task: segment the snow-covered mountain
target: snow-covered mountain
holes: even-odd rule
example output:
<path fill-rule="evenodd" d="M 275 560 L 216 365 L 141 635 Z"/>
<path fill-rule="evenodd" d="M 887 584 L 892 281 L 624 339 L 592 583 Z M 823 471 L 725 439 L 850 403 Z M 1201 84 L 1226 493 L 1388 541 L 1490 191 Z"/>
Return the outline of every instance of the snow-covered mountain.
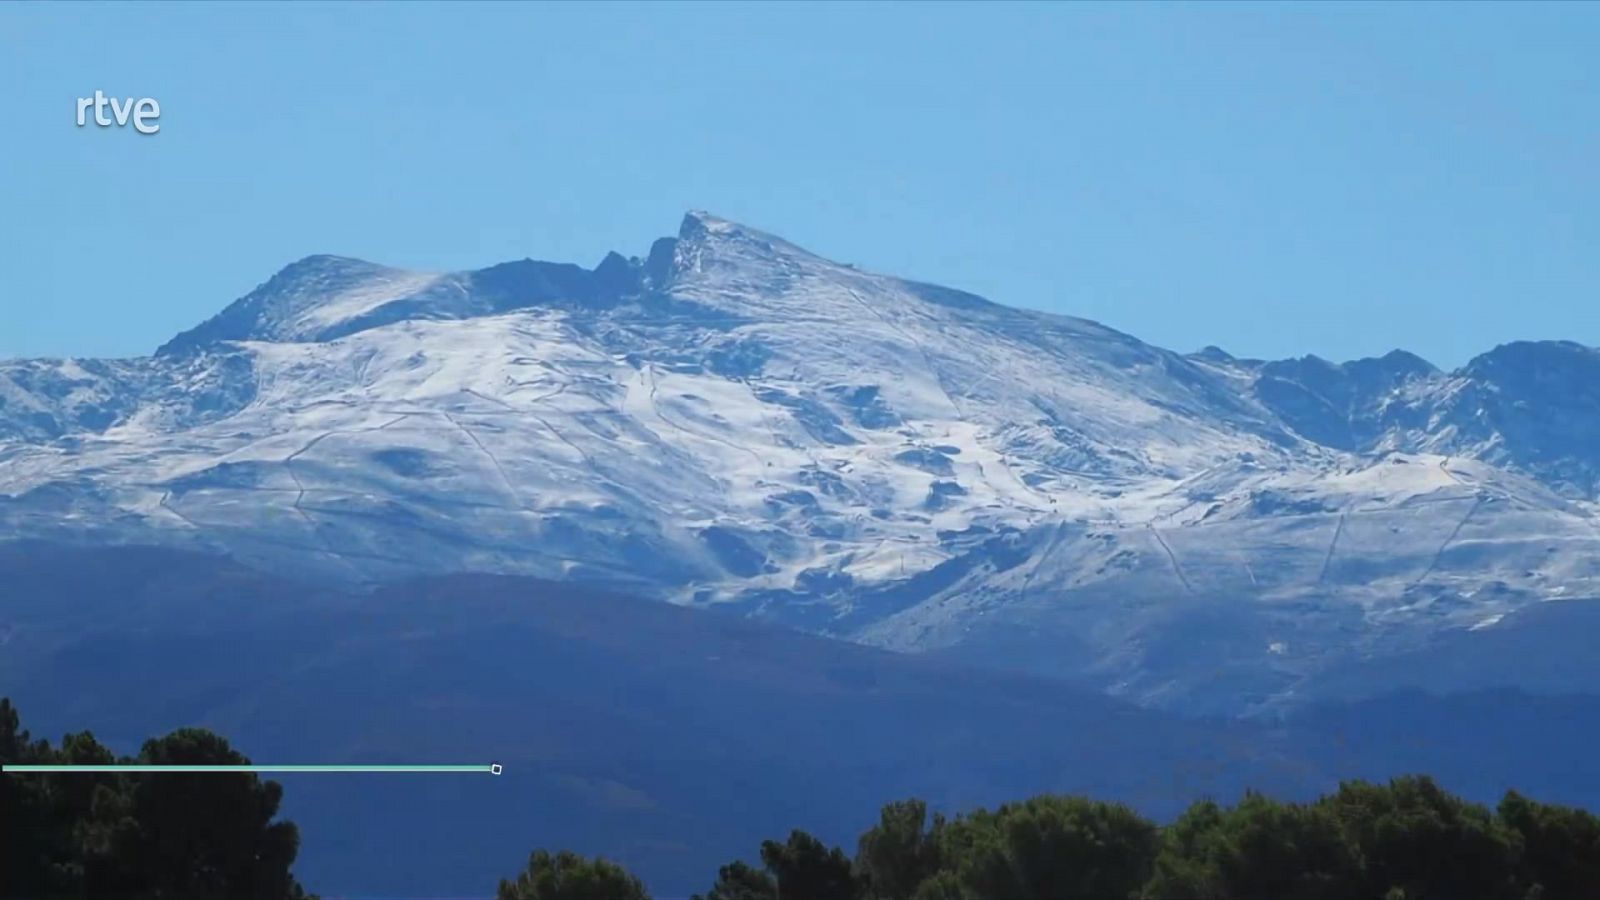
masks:
<path fill-rule="evenodd" d="M 1081 678 L 1150 703 L 1237 710 L 1307 694 L 1321 675 L 1367 658 L 1407 653 L 1446 633 L 1490 628 L 1535 602 L 1600 597 L 1600 351 L 1568 343 L 1507 344 L 1448 374 L 1407 353 L 1348 363 L 1238 360 L 1213 347 L 1190 356 L 1159 349 L 1093 322 L 1001 306 L 970 294 L 836 265 L 770 235 L 697 212 L 641 259 L 610 255 L 594 269 L 525 260 L 471 272 L 416 273 L 325 255 L 301 260 L 147 359 L 0 362 L 0 530 L 19 538 L 196 546 L 279 569 L 367 582 L 426 572 L 491 571 L 609 582 L 677 603 L 733 605 L 768 619 L 895 649 L 936 651 Z"/>

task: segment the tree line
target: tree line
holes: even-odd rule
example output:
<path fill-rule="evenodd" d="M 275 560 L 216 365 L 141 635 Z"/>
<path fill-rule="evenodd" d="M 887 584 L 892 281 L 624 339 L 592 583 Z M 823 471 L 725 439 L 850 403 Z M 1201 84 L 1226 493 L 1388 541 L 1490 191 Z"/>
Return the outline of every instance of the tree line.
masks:
<path fill-rule="evenodd" d="M 1600 818 L 1584 810 L 1537 802 L 1510 791 L 1494 809 L 1453 796 L 1425 776 L 1409 776 L 1381 784 L 1350 782 L 1311 802 L 1286 802 L 1251 792 L 1231 806 L 1204 799 L 1163 827 L 1126 806 L 1077 796 L 1044 795 L 946 818 L 917 799 L 889 803 L 849 853 L 801 830 L 758 844 L 752 858 L 723 865 L 697 900 L 1583 900 L 1600 897 Z M 248 898 L 252 900 L 308 900 L 290 870 L 300 846 L 296 826 L 277 819 L 282 787 L 251 774 L 116 773 L 0 775 L 0 898 Z M 246 764 L 250 761 L 208 730 L 183 729 L 145 743 L 137 757 L 118 759 L 87 732 L 66 735 L 57 747 L 28 735 L 9 700 L 0 699 L 0 764 Z M 650 900 L 643 882 L 613 861 L 539 849 L 516 876 L 498 883 L 498 900 Z"/>
<path fill-rule="evenodd" d="M 1535 802 L 1511 791 L 1493 810 L 1452 795 L 1426 777 L 1413 776 L 1381 784 L 1350 782 L 1311 803 L 1291 803 L 1249 792 L 1232 807 L 1201 800 L 1164 828 L 1123 805 L 1080 797 L 1046 795 L 946 819 L 915 799 L 885 805 L 876 824 L 860 836 L 854 857 L 802 831 L 760 844 L 757 864 L 737 860 L 721 868 L 709 890 L 694 900 L 1577 900 L 1600 897 L 1600 819 L 1583 810 Z M 643 883 L 613 862 L 539 850 L 515 879 L 501 882 L 498 900 L 649 900 Z"/>
<path fill-rule="evenodd" d="M 262 782 L 255 774 L 25 773 L 0 776 L 0 897 L 45 900 L 49 898 L 109 898 L 147 900 L 228 898 L 232 900 L 305 900 L 306 894 L 289 872 L 299 848 L 298 829 L 291 822 L 275 821 L 283 792 L 276 782 Z M 249 760 L 233 749 L 225 739 L 203 729 L 183 729 L 145 743 L 136 758 L 118 758 L 87 732 L 67 734 L 57 747 L 31 737 L 10 699 L 0 698 L 0 765 L 106 765 L 116 763 L 175 765 L 249 765 Z"/>

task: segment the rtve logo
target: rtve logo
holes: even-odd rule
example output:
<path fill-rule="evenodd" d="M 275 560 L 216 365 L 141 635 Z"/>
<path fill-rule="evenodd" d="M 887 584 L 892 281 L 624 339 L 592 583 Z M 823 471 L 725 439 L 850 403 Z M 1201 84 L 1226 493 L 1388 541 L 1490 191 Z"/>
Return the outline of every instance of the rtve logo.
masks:
<path fill-rule="evenodd" d="M 151 98 L 128 98 L 124 101 L 106 97 L 102 91 L 97 90 L 92 98 L 81 97 L 76 100 L 76 121 L 79 128 L 87 125 L 87 112 L 92 106 L 95 125 L 102 127 L 126 126 L 131 118 L 134 129 L 142 134 L 156 134 L 161 126 L 154 121 L 160 114 L 159 102 Z M 109 106 L 112 114 L 108 118 L 105 110 Z"/>

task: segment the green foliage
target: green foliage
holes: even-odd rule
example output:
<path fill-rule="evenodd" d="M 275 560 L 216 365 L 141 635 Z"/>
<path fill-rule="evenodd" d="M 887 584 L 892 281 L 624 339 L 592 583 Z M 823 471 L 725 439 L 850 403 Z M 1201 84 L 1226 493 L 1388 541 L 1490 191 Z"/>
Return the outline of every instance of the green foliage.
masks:
<path fill-rule="evenodd" d="M 1524 892 L 1514 889 L 1514 867 L 1519 849 L 1512 833 L 1486 808 L 1466 802 L 1443 791 L 1430 778 L 1411 777 L 1394 780 L 1387 786 L 1358 782 L 1345 784 L 1334 794 L 1317 803 L 1330 810 L 1344 838 L 1354 850 L 1360 865 L 1356 889 L 1367 896 L 1379 896 L 1393 888 L 1401 888 L 1408 900 L 1438 897 L 1454 900 L 1519 900 Z"/>
<path fill-rule="evenodd" d="M 1151 900 L 1337 900 L 1354 897 L 1387 900 L 1533 900 L 1540 897 L 1600 897 L 1600 820 L 1583 811 L 1534 803 L 1513 793 L 1494 812 L 1451 795 L 1426 777 L 1403 777 L 1382 785 L 1352 781 L 1312 804 L 1286 804 L 1253 794 L 1226 811 L 1209 802 L 1197 804 L 1163 832 L 1163 846 L 1153 876 L 1140 895 Z"/>
<path fill-rule="evenodd" d="M 814 837 L 797 829 L 783 842 L 768 840 L 761 844 L 760 855 L 764 869 L 756 869 L 743 862 L 734 862 L 721 868 L 716 882 L 708 894 L 695 896 L 692 900 L 840 900 L 852 900 L 863 895 L 862 884 L 856 876 L 850 859 L 839 848 L 830 848 Z"/>
<path fill-rule="evenodd" d="M 720 868 L 716 882 L 707 895 L 695 895 L 693 900 L 776 900 L 778 895 L 776 882 L 770 874 L 763 870 L 755 868 L 740 860 Z"/>
<path fill-rule="evenodd" d="M 289 868 L 298 852 L 298 831 L 291 822 L 273 822 L 281 801 L 281 786 L 248 773 L 228 774 L 175 773 L 130 778 L 131 791 L 122 797 L 103 795 L 98 798 L 103 820 L 110 821 L 110 857 L 89 879 L 96 893 L 130 893 L 143 890 L 162 896 L 218 896 L 264 898 L 291 896 Z M 157 765 L 246 765 L 249 760 L 231 748 L 225 739 L 201 729 L 184 729 L 145 743 L 137 761 Z"/>
<path fill-rule="evenodd" d="M 1494 812 L 1451 795 L 1425 777 L 1406 777 L 1381 785 L 1354 781 L 1311 803 L 1285 803 L 1251 791 L 1230 808 L 1209 800 L 1196 803 L 1165 828 L 1158 828 L 1126 807 L 1077 797 L 1043 796 L 946 820 L 917 799 L 890 803 L 860 840 L 853 869 L 816 839 L 797 831 L 786 844 L 763 844 L 766 873 L 741 864 L 724 867 L 711 894 L 695 900 L 777 900 L 862 897 L 868 900 L 1429 900 L 1547 900 L 1600 897 L 1600 819 L 1582 810 L 1539 804 L 1511 792 Z"/>
<path fill-rule="evenodd" d="M 1210 802 L 1197 803 L 1163 833 L 1163 848 L 1155 862 L 1154 873 L 1140 895 L 1153 900 L 1331 900 L 1350 896 L 1357 866 L 1330 813 L 1321 807 L 1285 804 L 1251 792 L 1233 809 L 1224 810 Z"/>
<path fill-rule="evenodd" d="M 4 864 L 0 866 L 0 897 L 46 896 L 60 893 L 81 881 L 81 860 L 73 856 L 73 819 L 62 810 L 68 801 L 56 785 L 34 778 L 0 777 L 0 846 L 4 846 Z M 46 764 L 57 758 L 47 742 L 33 740 L 29 732 L 21 727 L 19 713 L 7 697 L 0 700 L 0 764 Z"/>
<path fill-rule="evenodd" d="M 946 867 L 968 893 L 991 900 L 1126 900 L 1147 881 L 1158 849 L 1158 829 L 1125 806 L 1080 798 L 1047 795 L 958 818 L 943 829 L 942 854 Z"/>
<path fill-rule="evenodd" d="M 1516 868 L 1516 882 L 1527 888 L 1524 898 L 1600 897 L 1600 818 L 1586 811 L 1560 806 L 1536 803 L 1514 792 L 1508 792 L 1498 807 L 1497 816 L 1507 829 L 1520 836 L 1522 852 Z"/>
<path fill-rule="evenodd" d="M 112 896 L 134 900 L 193 897 L 218 897 L 281 900 L 306 896 L 289 872 L 298 850 L 298 832 L 292 823 L 275 821 L 282 789 L 253 775 L 109 774 L 34 774 L 0 778 L 0 796 L 7 862 L 0 869 L 0 897 L 79 897 Z M 110 764 L 117 759 L 88 732 L 65 735 L 58 750 L 31 738 L 9 700 L 0 699 L 0 762 L 40 764 Z M 146 743 L 137 761 L 149 763 L 249 764 L 217 735 L 197 729 L 186 729 Z"/>
<path fill-rule="evenodd" d="M 603 859 L 589 859 L 568 851 L 562 851 L 553 855 L 540 849 L 531 855 L 526 869 L 513 881 L 501 880 L 496 900 L 649 900 L 649 896 L 640 881 L 618 865 Z"/>
<path fill-rule="evenodd" d="M 870 888 L 872 896 L 881 900 L 911 900 L 923 884 L 939 872 L 941 866 L 940 839 L 945 826 L 943 817 L 935 815 L 930 826 L 926 802 L 913 799 L 887 804 L 882 810 L 879 823 L 862 835 L 858 843 L 856 862 L 858 875 Z"/>
<path fill-rule="evenodd" d="M 941 870 L 922 882 L 912 896 L 912 900 L 979 900 L 962 883 L 960 878 L 953 872 Z"/>
<path fill-rule="evenodd" d="M 816 838 L 802 831 L 794 830 L 784 844 L 768 840 L 761 845 L 761 859 L 777 883 L 778 895 L 783 900 L 851 900 L 860 893 L 850 859 L 838 848 L 829 848 Z"/>

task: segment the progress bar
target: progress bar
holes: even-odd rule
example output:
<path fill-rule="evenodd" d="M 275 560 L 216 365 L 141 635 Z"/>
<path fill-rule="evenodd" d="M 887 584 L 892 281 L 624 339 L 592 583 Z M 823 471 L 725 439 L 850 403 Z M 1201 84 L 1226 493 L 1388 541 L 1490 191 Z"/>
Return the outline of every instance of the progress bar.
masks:
<path fill-rule="evenodd" d="M 500 763 L 462 765 L 152 765 L 130 764 L 86 765 L 43 765 L 9 764 L 0 765 L 0 772 L 13 773 L 256 773 L 264 774 L 283 773 L 474 773 L 500 775 L 503 769 Z"/>

